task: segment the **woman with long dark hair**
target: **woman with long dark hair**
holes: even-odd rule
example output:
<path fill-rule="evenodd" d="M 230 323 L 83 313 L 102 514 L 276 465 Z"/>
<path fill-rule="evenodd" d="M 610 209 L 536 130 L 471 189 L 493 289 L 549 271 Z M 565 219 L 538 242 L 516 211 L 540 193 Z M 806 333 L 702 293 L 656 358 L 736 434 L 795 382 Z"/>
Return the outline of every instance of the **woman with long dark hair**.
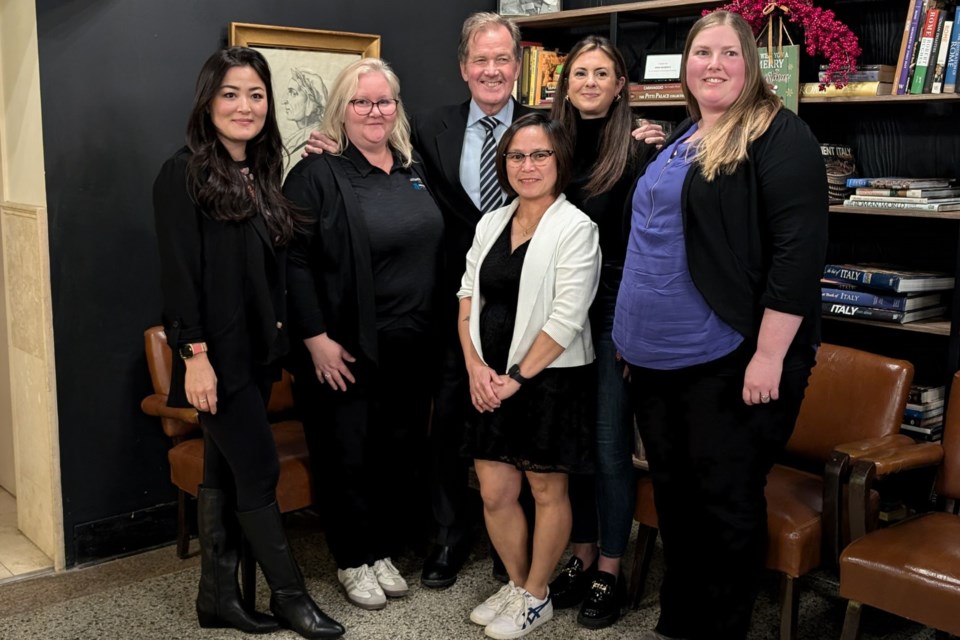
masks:
<path fill-rule="evenodd" d="M 161 261 L 165 331 L 174 356 L 169 402 L 170 407 L 197 408 L 204 437 L 204 478 L 198 496 L 198 524 L 201 553 L 201 575 L 196 607 L 200 627 L 228 627 L 251 633 L 266 633 L 285 626 L 308 638 L 338 638 L 345 629 L 323 613 L 310 597 L 287 540 L 276 501 L 279 460 L 265 409 L 272 382 L 281 375 L 278 360 L 289 348 L 285 320 L 285 249 L 297 226 L 294 211 L 280 191 L 283 151 L 275 116 L 269 68 L 263 56 L 252 49 L 236 47 L 219 51 L 207 60 L 199 75 L 187 131 L 187 144 L 163 165 L 154 185 L 154 206 Z M 270 586 L 272 618 L 246 609 L 240 600 L 237 579 L 239 538 L 241 529 Z"/>
<path fill-rule="evenodd" d="M 571 539 L 573 555 L 549 587 L 555 608 L 573 607 L 583 601 L 577 621 L 587 628 L 603 628 L 619 619 L 625 593 L 621 564 L 632 526 L 635 482 L 633 464 L 634 434 L 622 364 L 618 360 L 611 336 L 616 298 L 620 283 L 626 249 L 624 207 L 641 159 L 655 150 L 652 145 L 663 141 L 660 126 L 647 124 L 635 133 L 648 144 L 632 139 L 633 117 L 629 103 L 625 58 L 607 38 L 590 34 L 575 44 L 569 53 L 558 83 L 552 116 L 564 125 L 574 141 L 574 177 L 565 191 L 570 202 L 586 213 L 598 226 L 603 261 L 598 291 L 591 307 L 590 319 L 597 361 L 596 446 L 596 474 L 571 476 L 569 491 L 573 517 Z"/>

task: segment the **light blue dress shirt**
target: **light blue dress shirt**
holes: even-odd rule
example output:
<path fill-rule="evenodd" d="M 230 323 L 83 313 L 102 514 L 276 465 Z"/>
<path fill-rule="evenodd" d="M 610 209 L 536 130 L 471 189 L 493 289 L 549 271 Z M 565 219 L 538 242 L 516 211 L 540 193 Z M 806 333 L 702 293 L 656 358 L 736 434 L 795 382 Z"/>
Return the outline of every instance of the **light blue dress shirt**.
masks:
<path fill-rule="evenodd" d="M 475 205 L 480 209 L 480 182 L 479 171 L 482 148 L 486 133 L 486 129 L 478 121 L 487 116 L 475 102 L 471 99 L 465 132 L 460 163 L 460 177 L 462 186 Z M 498 124 L 494 131 L 494 135 L 498 144 L 513 119 L 514 103 L 511 98 L 499 112 L 493 115 L 498 120 Z"/>

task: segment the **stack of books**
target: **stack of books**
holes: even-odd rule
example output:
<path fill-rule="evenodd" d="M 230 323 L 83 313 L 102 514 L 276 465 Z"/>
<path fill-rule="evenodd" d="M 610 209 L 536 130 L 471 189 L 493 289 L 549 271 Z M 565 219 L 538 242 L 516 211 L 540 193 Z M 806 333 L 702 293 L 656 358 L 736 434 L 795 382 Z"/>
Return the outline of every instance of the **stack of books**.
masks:
<path fill-rule="evenodd" d="M 897 269 L 871 264 L 827 264 L 824 269 L 824 276 L 821 280 L 822 313 L 827 316 L 863 319 L 902 324 L 930 318 L 937 318 L 945 315 L 946 307 L 941 291 L 953 288 L 954 278 L 944 273 Z"/>
<path fill-rule="evenodd" d="M 910 391 L 901 427 L 901 432 L 921 441 L 940 441 L 942 437 L 945 405 L 945 386 L 936 386 L 912 385 Z"/>
<path fill-rule="evenodd" d="M 938 178 L 907 178 L 887 177 L 885 178 L 849 178 L 846 183 L 847 187 L 855 189 L 855 193 L 843 201 L 843 206 L 868 209 L 896 209 L 908 211 L 926 211 L 941 212 L 960 211 L 960 188 L 953 184 L 952 179 Z"/>
<path fill-rule="evenodd" d="M 522 104 L 530 106 L 542 106 L 552 104 L 553 99 L 566 56 L 566 54 L 546 49 L 539 43 L 522 41 L 521 72 L 519 76 L 513 93 L 515 98 Z"/>
<path fill-rule="evenodd" d="M 819 82 L 809 82 L 800 84 L 800 94 L 805 97 L 828 96 L 867 96 L 888 95 L 892 93 L 895 70 L 894 65 L 878 64 L 864 64 L 857 67 L 847 73 L 848 83 L 841 88 L 833 84 L 821 86 L 826 80 L 827 65 L 821 65 L 819 72 Z"/>
<path fill-rule="evenodd" d="M 944 3 L 921 0 L 910 0 L 904 27 L 902 40 L 894 77 L 893 93 L 897 95 L 934 93 L 957 93 L 957 77 L 960 47 L 960 6 L 953 8 L 942 8 Z"/>

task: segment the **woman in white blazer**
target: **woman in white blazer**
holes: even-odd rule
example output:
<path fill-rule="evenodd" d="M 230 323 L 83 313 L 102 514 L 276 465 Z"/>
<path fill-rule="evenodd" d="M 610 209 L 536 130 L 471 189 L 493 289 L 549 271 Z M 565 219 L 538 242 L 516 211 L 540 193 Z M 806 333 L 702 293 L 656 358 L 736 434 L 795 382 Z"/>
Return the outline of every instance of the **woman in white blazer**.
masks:
<path fill-rule="evenodd" d="M 480 415 L 467 430 L 463 452 L 475 459 L 488 533 L 512 580 L 473 611 L 471 617 L 492 638 L 518 638 L 553 617 L 547 584 L 570 535 L 571 515 L 567 492 L 568 474 L 592 472 L 595 387 L 594 351 L 587 314 L 597 289 L 601 259 L 597 226 L 562 195 L 572 171 L 572 146 L 561 125 L 539 112 L 515 120 L 505 133 L 497 151 L 497 175 L 501 185 L 516 200 L 484 216 L 478 224 L 458 296 L 460 300 L 459 331 L 469 377 L 472 403 Z M 523 476 L 528 479 L 536 506 L 532 554 L 527 551 L 527 522 L 518 500 Z"/>

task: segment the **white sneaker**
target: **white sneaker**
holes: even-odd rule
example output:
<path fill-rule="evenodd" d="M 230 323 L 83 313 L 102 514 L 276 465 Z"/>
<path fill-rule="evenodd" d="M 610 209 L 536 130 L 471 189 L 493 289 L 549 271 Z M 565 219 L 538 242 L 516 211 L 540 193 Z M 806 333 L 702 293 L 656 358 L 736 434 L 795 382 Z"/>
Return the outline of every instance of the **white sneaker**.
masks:
<path fill-rule="evenodd" d="M 552 619 L 553 608 L 549 593 L 545 599 L 541 600 L 536 598 L 524 589 L 517 589 L 518 595 L 511 599 L 496 618 L 485 627 L 485 635 L 496 640 L 510 640 L 524 636 L 542 624 Z"/>
<path fill-rule="evenodd" d="M 359 607 L 370 610 L 384 609 L 386 602 L 386 598 L 384 592 L 379 585 L 376 577 L 370 567 L 365 564 L 359 567 L 337 570 L 338 579 L 343 586 L 348 600 Z"/>
<path fill-rule="evenodd" d="M 387 557 L 380 560 L 375 561 L 373 568 L 373 572 L 379 585 L 386 596 L 393 597 L 402 597 L 408 594 L 409 588 L 407 583 L 393 564 L 390 558 Z"/>
<path fill-rule="evenodd" d="M 472 610 L 470 616 L 470 620 L 474 623 L 484 627 L 491 623 L 501 612 L 511 598 L 517 595 L 518 589 L 511 580 L 493 595 Z"/>

